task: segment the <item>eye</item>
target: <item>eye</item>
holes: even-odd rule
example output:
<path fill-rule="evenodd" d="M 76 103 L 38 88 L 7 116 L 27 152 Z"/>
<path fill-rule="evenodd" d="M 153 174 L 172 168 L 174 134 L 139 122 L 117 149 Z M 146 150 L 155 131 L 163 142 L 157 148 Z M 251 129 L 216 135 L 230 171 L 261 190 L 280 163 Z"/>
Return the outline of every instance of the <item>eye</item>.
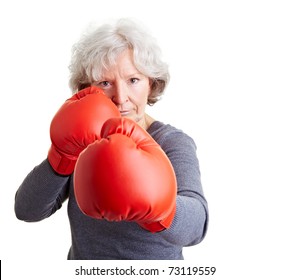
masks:
<path fill-rule="evenodd" d="M 103 88 L 105 88 L 109 86 L 111 84 L 107 81 L 100 81 L 102 82 L 98 82 L 97 85 Z"/>
<path fill-rule="evenodd" d="M 140 80 L 137 78 L 131 78 L 130 81 L 131 84 L 135 84 Z"/>

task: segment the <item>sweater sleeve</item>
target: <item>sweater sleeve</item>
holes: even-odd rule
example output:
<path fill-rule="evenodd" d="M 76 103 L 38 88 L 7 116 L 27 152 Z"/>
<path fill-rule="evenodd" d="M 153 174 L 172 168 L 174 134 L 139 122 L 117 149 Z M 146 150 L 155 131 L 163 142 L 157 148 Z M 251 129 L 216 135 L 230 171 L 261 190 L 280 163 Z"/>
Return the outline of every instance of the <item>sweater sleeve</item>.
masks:
<path fill-rule="evenodd" d="M 208 220 L 208 209 L 207 202 L 204 196 L 201 181 L 201 177 L 198 159 L 196 153 L 196 146 L 193 139 L 180 130 L 178 130 L 170 126 L 164 126 L 167 128 L 162 130 L 162 132 L 156 133 L 155 138 L 167 155 L 173 166 L 176 175 L 178 191 L 177 190 L 176 209 L 176 213 L 172 224 L 170 228 L 160 233 L 168 242 L 182 246 L 191 246 L 200 243 L 205 236 L 207 230 Z"/>
<path fill-rule="evenodd" d="M 34 222 L 42 220 L 50 216 L 62 207 L 62 203 L 68 198 L 69 176 L 63 176 L 56 174 L 50 165 L 47 159 L 32 170 L 26 177 L 18 189 L 15 196 L 15 203 L 14 208 L 16 216 L 19 219 L 28 222 Z"/>

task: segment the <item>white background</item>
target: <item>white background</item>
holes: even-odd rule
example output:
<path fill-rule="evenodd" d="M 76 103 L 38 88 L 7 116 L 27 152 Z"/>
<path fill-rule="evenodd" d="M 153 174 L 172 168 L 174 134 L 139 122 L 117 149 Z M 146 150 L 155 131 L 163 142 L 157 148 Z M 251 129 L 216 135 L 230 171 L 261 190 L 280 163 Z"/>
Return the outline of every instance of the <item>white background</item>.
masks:
<path fill-rule="evenodd" d="M 217 272 L 211 279 L 260 279 L 265 276 L 277 279 L 288 279 L 288 244 L 289 228 L 288 224 L 289 150 L 288 122 L 289 66 L 289 10 L 284 1 L 184 1 L 81 0 L 77 1 L 16 1 L 12 0 L 0 3 L 0 22 L 1 120 L 0 251 L 4 279 L 84 279 L 88 277 L 74 276 L 74 269 L 83 262 L 69 262 L 65 260 L 70 244 L 70 234 L 65 203 L 61 210 L 47 220 L 37 223 L 27 223 L 16 220 L 14 213 L 14 194 L 28 172 L 45 158 L 50 145 L 49 126 L 54 113 L 70 94 L 68 86 L 68 68 L 72 46 L 91 22 L 101 23 L 111 18 L 130 17 L 139 19 L 150 29 L 162 48 L 165 60 L 169 63 L 172 78 L 163 100 L 148 110 L 153 117 L 182 129 L 194 138 L 197 144 L 204 190 L 210 208 L 210 222 L 207 236 L 201 244 L 183 250 L 186 261 L 173 263 L 179 265 L 217 266 Z M 98 262 L 85 262 L 91 266 L 98 266 Z M 168 264 L 160 261 L 159 266 Z M 136 265 L 146 265 L 140 261 Z M 180 279 L 190 279 L 189 275 Z"/>

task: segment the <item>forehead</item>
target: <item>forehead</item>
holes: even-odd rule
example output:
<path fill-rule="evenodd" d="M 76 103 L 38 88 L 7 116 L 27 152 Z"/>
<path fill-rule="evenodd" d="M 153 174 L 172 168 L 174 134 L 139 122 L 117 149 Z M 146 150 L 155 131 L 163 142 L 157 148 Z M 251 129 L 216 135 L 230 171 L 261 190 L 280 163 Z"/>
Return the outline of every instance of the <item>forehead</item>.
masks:
<path fill-rule="evenodd" d="M 136 67 L 134 63 L 133 54 L 132 50 L 126 50 L 122 52 L 116 57 L 116 58 L 114 63 L 110 64 L 111 65 L 107 67 L 102 70 L 102 76 L 108 77 L 118 75 L 123 76 L 127 76 L 135 74 L 141 74 Z"/>

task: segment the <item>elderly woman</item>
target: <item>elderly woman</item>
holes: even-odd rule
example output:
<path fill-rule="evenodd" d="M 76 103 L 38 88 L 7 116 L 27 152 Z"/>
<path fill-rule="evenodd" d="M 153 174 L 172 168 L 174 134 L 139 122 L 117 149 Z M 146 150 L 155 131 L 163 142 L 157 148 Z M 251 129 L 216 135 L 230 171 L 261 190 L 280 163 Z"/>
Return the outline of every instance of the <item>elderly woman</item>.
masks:
<path fill-rule="evenodd" d="M 68 259 L 183 259 L 183 246 L 192 246 L 202 241 L 206 233 L 208 218 L 208 210 L 201 183 L 199 167 L 194 140 L 180 130 L 154 119 L 145 112 L 147 104 L 152 105 L 157 102 L 167 86 L 169 79 L 168 66 L 161 60 L 160 50 L 155 41 L 143 28 L 130 20 L 122 19 L 113 24 L 106 24 L 84 35 L 74 47 L 70 69 L 71 73 L 70 84 L 73 94 L 61 107 L 52 120 L 50 132 L 52 143 L 48 153 L 48 157 L 28 174 L 17 191 L 15 201 L 15 212 L 18 219 L 26 221 L 39 221 L 50 216 L 61 208 L 63 202 L 68 199 L 68 214 L 70 222 L 72 243 L 68 255 Z"/>

